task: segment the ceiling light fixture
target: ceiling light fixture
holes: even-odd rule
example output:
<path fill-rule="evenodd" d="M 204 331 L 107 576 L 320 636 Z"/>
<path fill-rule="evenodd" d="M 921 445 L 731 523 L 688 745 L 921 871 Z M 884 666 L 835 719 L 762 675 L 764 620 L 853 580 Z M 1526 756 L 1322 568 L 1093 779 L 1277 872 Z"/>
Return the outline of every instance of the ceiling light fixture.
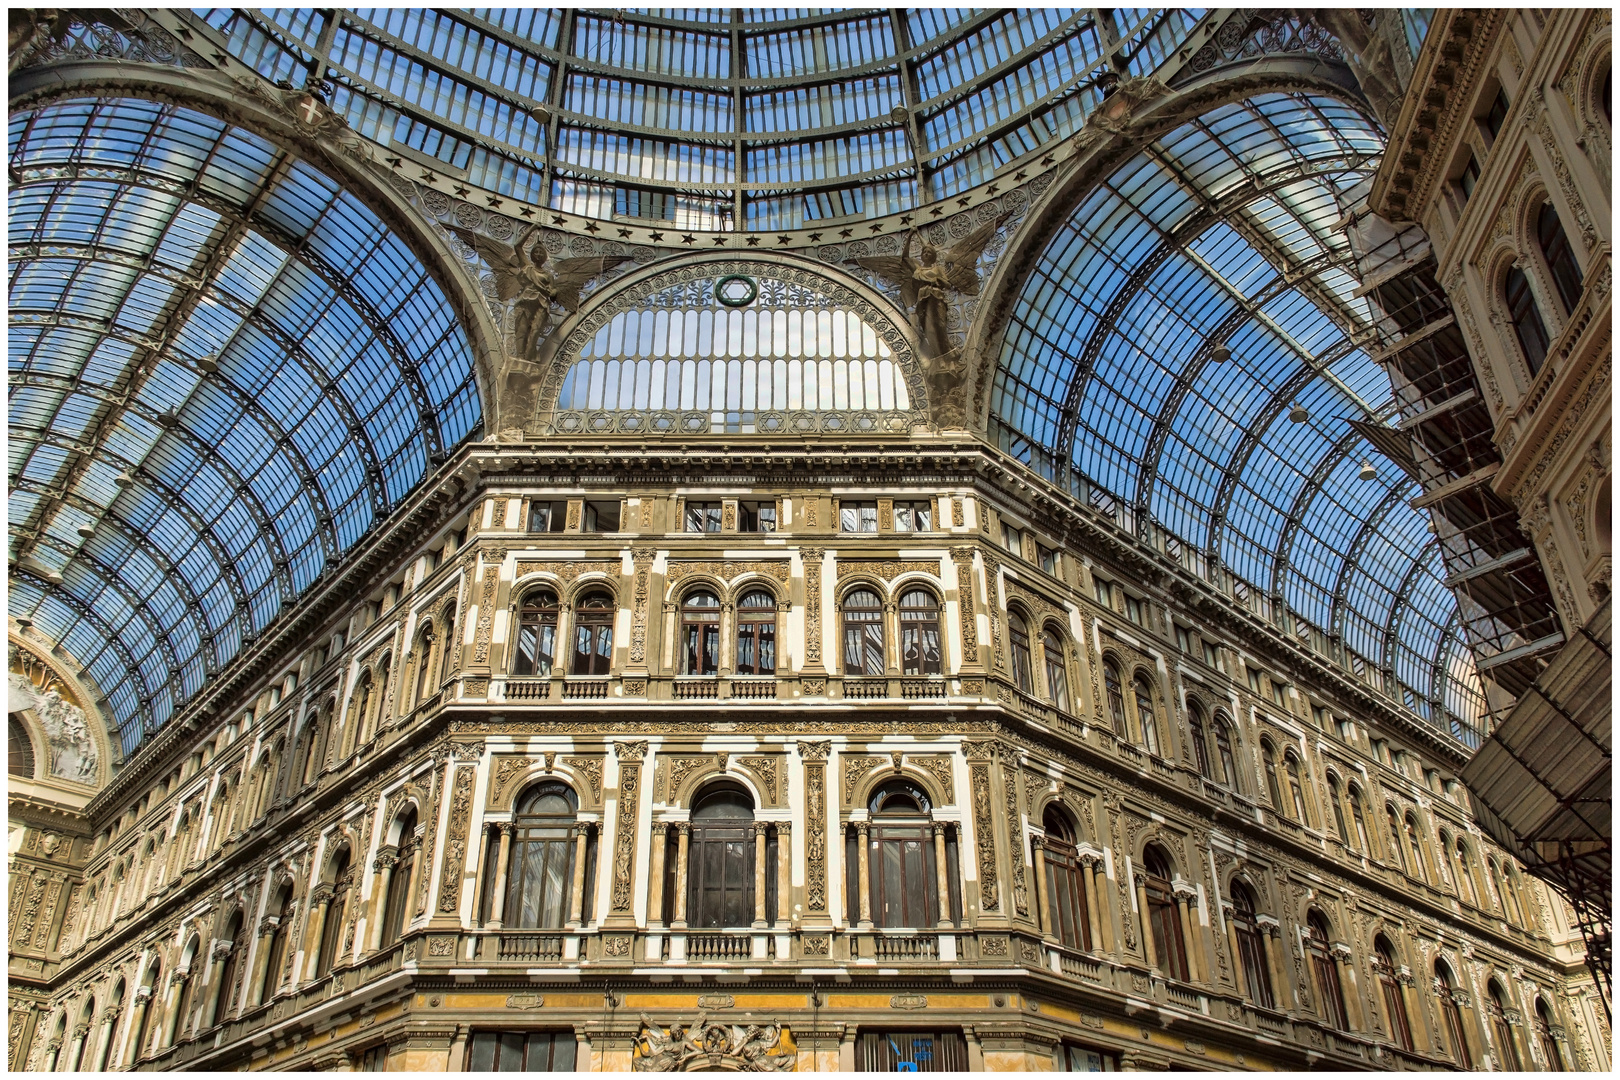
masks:
<path fill-rule="evenodd" d="M 1289 419 L 1295 423 L 1305 423 L 1309 418 L 1309 413 L 1307 409 L 1296 402 L 1292 406 L 1289 412 Z"/>
<path fill-rule="evenodd" d="M 1370 481 L 1377 478 L 1377 470 L 1371 461 L 1364 461 L 1360 467 L 1358 475 L 1361 480 L 1366 481 Z"/>
<path fill-rule="evenodd" d="M 1212 358 L 1217 363 L 1227 363 L 1231 358 L 1231 351 L 1225 344 L 1217 344 L 1212 351 Z"/>

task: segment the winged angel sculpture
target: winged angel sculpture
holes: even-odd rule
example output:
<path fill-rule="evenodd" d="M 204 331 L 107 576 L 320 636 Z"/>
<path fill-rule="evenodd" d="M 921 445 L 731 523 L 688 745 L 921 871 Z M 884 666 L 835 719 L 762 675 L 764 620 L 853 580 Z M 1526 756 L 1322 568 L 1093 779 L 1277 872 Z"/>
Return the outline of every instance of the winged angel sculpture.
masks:
<path fill-rule="evenodd" d="M 452 231 L 488 265 L 494 277 L 497 298 L 510 306 L 509 337 L 514 358 L 531 358 L 539 339 L 545 331 L 551 307 L 556 304 L 571 313 L 579 308 L 581 290 L 587 282 L 629 260 L 627 256 L 595 256 L 552 260 L 541 242 L 540 228 L 532 225 L 512 246 L 462 227 L 451 225 Z"/>
<path fill-rule="evenodd" d="M 853 261 L 899 287 L 903 303 L 910 312 L 925 357 L 931 400 L 941 419 L 951 426 L 961 425 L 965 409 L 961 347 L 952 347 L 948 332 L 948 305 L 953 294 L 978 297 L 981 284 L 976 264 L 1007 215 L 1003 215 L 985 222 L 948 247 L 939 247 L 921 238 L 915 230 L 907 239 L 899 255 L 862 257 Z M 911 255 L 914 245 L 920 247 L 916 259 Z"/>

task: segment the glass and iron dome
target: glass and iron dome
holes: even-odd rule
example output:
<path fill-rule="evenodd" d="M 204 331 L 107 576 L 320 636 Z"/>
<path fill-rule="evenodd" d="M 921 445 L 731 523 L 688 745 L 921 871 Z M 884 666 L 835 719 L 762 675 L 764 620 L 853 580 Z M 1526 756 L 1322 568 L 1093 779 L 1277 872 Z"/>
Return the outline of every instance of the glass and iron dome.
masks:
<path fill-rule="evenodd" d="M 408 493 L 444 453 L 479 427 L 481 413 L 469 344 L 441 288 L 404 244 L 344 185 L 260 136 L 188 109 L 141 100 L 86 97 L 13 113 L 10 119 L 9 611 L 72 652 L 107 695 L 127 752 L 155 729 Z"/>
<path fill-rule="evenodd" d="M 1302 637 L 1342 646 L 1344 662 L 1447 735 L 1472 744 L 1482 701 L 1429 520 L 1407 504 L 1421 490 L 1416 481 L 1377 454 L 1348 422 L 1385 422 L 1396 413 L 1389 377 L 1366 353 L 1374 314 L 1358 295 L 1352 256 L 1339 224 L 1376 168 L 1384 146 L 1382 131 L 1363 111 L 1342 102 L 1303 94 L 1270 94 L 1215 109 L 1159 138 L 1091 190 L 1049 242 L 1012 309 L 995 376 L 990 422 L 994 441 L 1144 536 L 1161 535 L 1169 551 Z"/>
<path fill-rule="evenodd" d="M 234 55 L 266 77 L 326 93 L 333 109 L 363 135 L 498 195 L 582 216 L 668 223 L 679 230 L 781 230 L 899 213 L 956 195 L 992 178 L 1003 165 L 1073 134 L 1101 99 L 1104 78 L 1149 74 L 1185 41 L 1199 11 L 1150 9 L 514 9 L 205 9 L 201 13 Z"/>

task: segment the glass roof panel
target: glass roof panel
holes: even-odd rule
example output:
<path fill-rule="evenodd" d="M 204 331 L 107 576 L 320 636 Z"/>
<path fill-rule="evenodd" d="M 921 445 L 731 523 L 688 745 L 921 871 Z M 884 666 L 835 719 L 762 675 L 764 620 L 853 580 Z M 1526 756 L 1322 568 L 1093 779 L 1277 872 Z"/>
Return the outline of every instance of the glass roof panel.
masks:
<path fill-rule="evenodd" d="M 986 182 L 1004 165 L 1073 134 L 1102 97 L 1097 77 L 1116 69 L 1144 75 L 1166 61 L 1193 34 L 1202 10 L 1126 9 L 550 9 L 294 9 L 198 9 L 229 51 L 269 80 L 318 90 L 362 136 L 433 158 L 491 191 L 583 216 L 653 218 L 683 229 L 779 229 L 904 212 Z"/>
<path fill-rule="evenodd" d="M 1096 186 L 1051 240 L 1011 311 L 991 403 L 992 427 L 1004 444 L 1071 462 L 1097 500 L 1100 492 L 1226 567 L 1249 593 L 1271 598 L 1326 635 L 1342 633 L 1347 644 L 1387 677 L 1386 692 L 1426 719 L 1436 702 L 1473 700 L 1473 690 L 1448 686 L 1461 669 L 1446 633 L 1456 611 L 1425 516 L 1406 505 L 1416 485 L 1386 462 L 1371 481 L 1361 477 L 1363 460 L 1382 460 L 1345 423 L 1384 420 L 1394 412 L 1386 373 L 1352 343 L 1369 319 L 1338 224 L 1343 194 L 1375 170 L 1382 145 L 1378 127 L 1348 105 L 1304 94 L 1270 94 L 1216 109 L 1161 138 Z"/>
<path fill-rule="evenodd" d="M 421 479 L 433 453 L 470 435 L 480 420 L 470 348 L 441 290 L 416 258 L 353 194 L 274 144 L 191 110 L 135 100 L 68 100 L 11 116 L 10 555 L 18 563 L 10 607 L 67 645 L 108 692 L 127 749 L 151 732 L 253 633 L 257 633 Z M 87 610 L 105 641 L 85 642 L 68 625 Z M 83 468 L 69 447 L 92 446 Z"/>

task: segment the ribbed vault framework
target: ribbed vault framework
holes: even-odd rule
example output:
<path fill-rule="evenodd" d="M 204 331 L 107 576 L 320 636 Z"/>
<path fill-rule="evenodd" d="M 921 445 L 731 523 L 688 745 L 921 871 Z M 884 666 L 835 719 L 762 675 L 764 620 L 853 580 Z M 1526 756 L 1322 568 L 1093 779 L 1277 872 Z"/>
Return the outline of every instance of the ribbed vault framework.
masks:
<path fill-rule="evenodd" d="M 882 217 L 952 196 L 992 178 L 1001 165 L 1076 131 L 1102 96 L 1102 79 L 1152 73 L 1188 36 L 1200 13 L 1158 9 L 513 9 L 452 10 L 213 9 L 203 13 L 233 54 L 268 78 L 314 89 L 329 83 L 333 108 L 365 136 L 444 162 L 478 187 L 580 215 L 664 220 L 686 229 L 792 229 L 831 220 Z"/>
<path fill-rule="evenodd" d="M 1346 103 L 1304 94 L 1272 94 L 1221 107 L 1165 135 L 1113 172 L 1083 200 L 1044 251 L 1012 311 L 998 364 L 990 425 L 1006 448 L 1048 469 L 1061 463 L 1218 564 L 1348 649 L 1351 664 L 1384 671 L 1387 688 L 1442 731 L 1471 738 L 1457 723 L 1478 715 L 1478 688 L 1427 518 L 1406 505 L 1419 486 L 1387 463 L 1372 479 L 1361 478 L 1362 462 L 1382 460 L 1345 422 L 1387 420 L 1395 411 L 1387 375 L 1359 347 L 1371 325 L 1367 303 L 1356 298 L 1351 254 L 1337 225 L 1383 153 L 1383 136 L 1373 120 Z"/>
<path fill-rule="evenodd" d="M 481 417 L 468 342 L 427 270 L 352 192 L 269 141 L 186 108 L 117 98 L 67 100 L 10 117 L 9 506 L 10 609 L 78 656 L 108 696 L 126 752 L 157 727 L 400 500 L 446 450 L 473 431 Z"/>

